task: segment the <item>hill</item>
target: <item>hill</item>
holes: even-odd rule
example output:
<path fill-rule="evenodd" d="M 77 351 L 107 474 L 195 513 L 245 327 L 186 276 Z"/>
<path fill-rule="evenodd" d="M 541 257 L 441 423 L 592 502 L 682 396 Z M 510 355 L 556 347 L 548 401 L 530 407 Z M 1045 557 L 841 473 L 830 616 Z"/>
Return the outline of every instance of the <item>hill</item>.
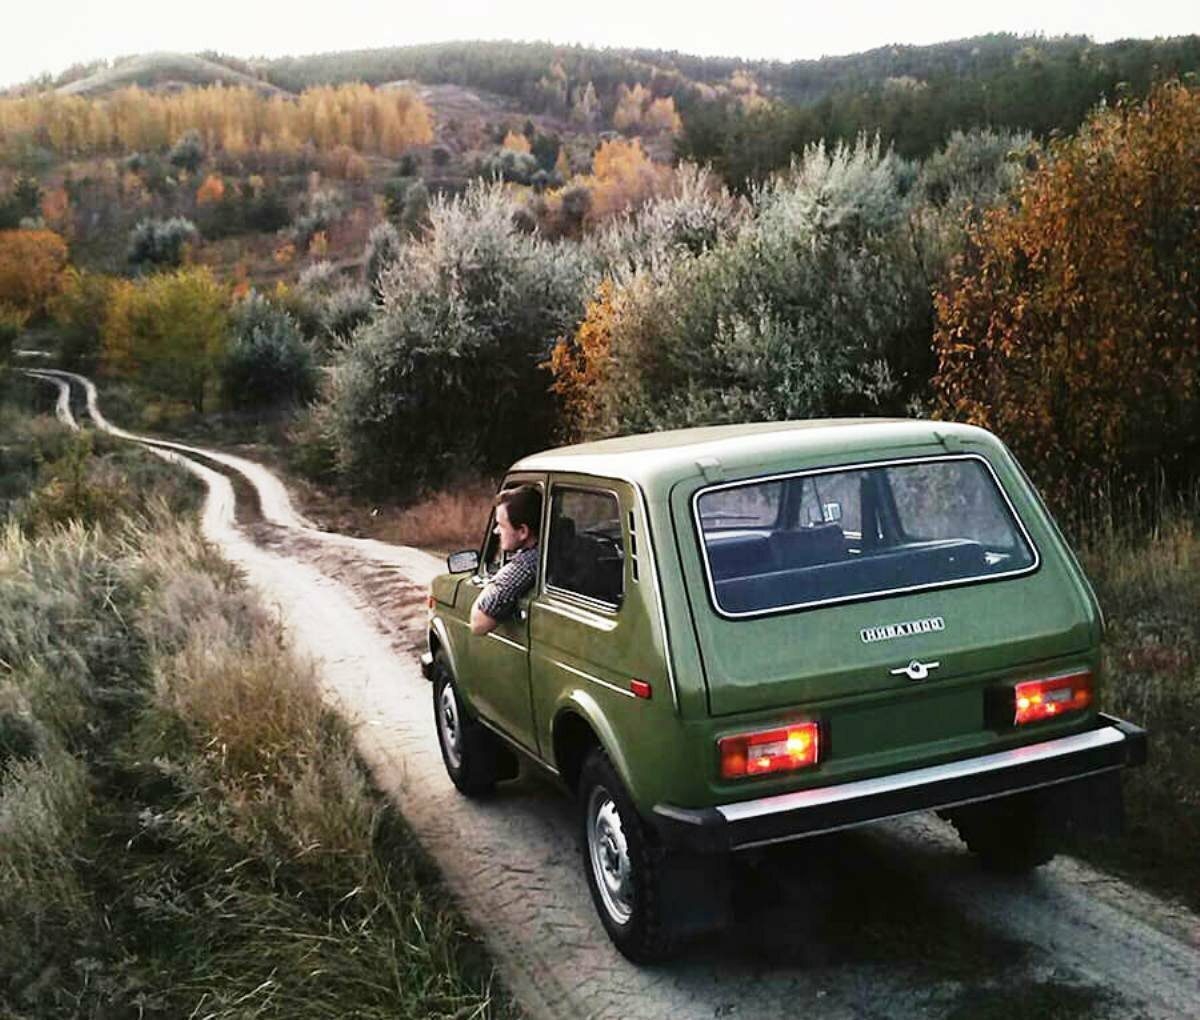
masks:
<path fill-rule="evenodd" d="M 220 62 L 202 56 L 173 53 L 154 53 L 125 58 L 111 67 L 103 67 L 88 75 L 58 86 L 55 90 L 60 94 L 98 97 L 120 89 L 133 86 L 159 91 L 178 91 L 191 87 L 218 85 L 251 87 L 265 94 L 286 94 L 284 89 Z"/>

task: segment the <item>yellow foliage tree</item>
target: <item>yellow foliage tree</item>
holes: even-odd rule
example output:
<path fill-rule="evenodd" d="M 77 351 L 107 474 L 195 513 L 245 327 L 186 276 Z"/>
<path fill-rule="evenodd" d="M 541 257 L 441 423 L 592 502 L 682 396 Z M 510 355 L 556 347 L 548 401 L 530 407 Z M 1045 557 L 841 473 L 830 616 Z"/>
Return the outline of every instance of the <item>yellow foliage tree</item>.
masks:
<path fill-rule="evenodd" d="M 572 338 L 560 338 L 552 350 L 548 365 L 554 377 L 551 389 L 559 397 L 565 440 L 571 442 L 598 434 L 599 405 L 610 359 L 614 311 L 614 284 L 606 278 L 598 287 L 595 297 L 587 306 L 585 317 Z"/>
<path fill-rule="evenodd" d="M 431 111 L 407 89 L 376 89 L 360 84 L 321 87 L 307 90 L 296 100 L 264 96 L 253 88 L 213 86 L 171 94 L 151 93 L 132 86 L 95 99 L 52 92 L 0 99 L 0 155 L 9 147 L 25 145 L 28 140 L 67 157 L 134 151 L 160 150 L 189 131 L 197 131 L 207 147 L 236 154 L 256 148 L 290 152 L 308 140 L 322 153 L 344 143 L 357 151 L 398 157 L 407 147 L 432 141 Z"/>
<path fill-rule="evenodd" d="M 45 313 L 47 303 L 62 286 L 62 276 L 67 263 L 68 251 L 66 243 L 57 233 L 45 230 L 0 230 L 0 303 L 35 316 Z"/>
<path fill-rule="evenodd" d="M 940 363 L 935 383 L 943 414 L 997 430 L 1017 451 L 1060 506 L 1078 505 L 1080 494 L 1107 480 L 1151 482 L 1159 471 L 1180 480 L 1200 474 L 1200 184 L 1200 91 L 1176 83 L 1158 86 L 1144 102 L 1098 111 L 1074 138 L 1053 144 L 1050 159 L 1025 182 L 1016 209 L 994 209 L 970 233 L 970 246 L 936 301 L 938 317 L 935 344 Z"/>
<path fill-rule="evenodd" d="M 591 190 L 591 204 L 588 215 L 589 221 L 594 223 L 639 206 L 657 194 L 668 189 L 672 180 L 671 168 L 654 163 L 644 151 L 639 140 L 612 139 L 601 143 L 593 157 L 593 171 L 590 176 L 578 180 Z"/>
<path fill-rule="evenodd" d="M 206 396 L 213 387 L 226 342 L 228 294 L 207 267 L 187 267 L 171 273 L 156 274 L 136 282 L 121 281 L 114 285 L 103 330 L 104 366 L 111 373 L 135 376 L 142 382 L 167 397 L 189 401 L 198 412 L 203 410 Z"/>

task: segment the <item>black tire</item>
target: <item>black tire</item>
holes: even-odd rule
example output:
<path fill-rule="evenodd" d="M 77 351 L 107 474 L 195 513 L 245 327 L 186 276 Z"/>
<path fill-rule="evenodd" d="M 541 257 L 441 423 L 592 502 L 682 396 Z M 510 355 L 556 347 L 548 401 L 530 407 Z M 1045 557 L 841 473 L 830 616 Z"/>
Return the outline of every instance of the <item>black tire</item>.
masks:
<path fill-rule="evenodd" d="M 490 795 L 500 777 L 502 753 L 497 738 L 467 711 L 459 695 L 445 655 L 440 651 L 435 655 L 432 687 L 435 726 L 442 757 L 447 773 L 457 789 L 466 796 L 476 798 Z"/>
<path fill-rule="evenodd" d="M 947 816 L 968 848 L 988 870 L 1010 874 L 1026 873 L 1050 861 L 1055 855 L 1057 848 L 1057 831 L 1048 812 L 1049 804 L 1040 790 L 965 806 L 948 812 Z"/>
<path fill-rule="evenodd" d="M 648 845 L 644 826 L 622 782 L 604 751 L 594 747 L 586 756 L 581 771 L 578 791 L 583 867 L 595 907 L 612 942 L 623 955 L 635 963 L 651 963 L 671 957 L 678 942 L 663 908 L 662 875 L 670 860 Z"/>

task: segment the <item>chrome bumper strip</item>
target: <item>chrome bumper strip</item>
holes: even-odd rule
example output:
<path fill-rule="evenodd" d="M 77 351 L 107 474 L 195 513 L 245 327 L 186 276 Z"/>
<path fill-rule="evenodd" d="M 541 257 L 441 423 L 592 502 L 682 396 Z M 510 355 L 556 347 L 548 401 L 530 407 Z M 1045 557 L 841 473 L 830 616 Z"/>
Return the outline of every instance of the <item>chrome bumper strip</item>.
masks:
<path fill-rule="evenodd" d="M 1127 737 L 1115 727 L 1109 726 L 1087 732 L 973 758 L 886 776 L 718 806 L 716 810 L 729 822 L 739 822 L 780 813 L 832 804 L 854 799 L 904 790 L 949 780 L 960 779 L 1094 749 L 1122 742 Z"/>

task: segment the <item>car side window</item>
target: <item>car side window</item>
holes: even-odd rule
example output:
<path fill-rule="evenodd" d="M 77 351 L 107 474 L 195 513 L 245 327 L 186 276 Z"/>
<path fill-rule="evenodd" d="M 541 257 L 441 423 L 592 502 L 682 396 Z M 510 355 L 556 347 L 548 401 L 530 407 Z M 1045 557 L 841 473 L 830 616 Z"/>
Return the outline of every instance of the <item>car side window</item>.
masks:
<path fill-rule="evenodd" d="M 619 502 L 614 492 L 556 485 L 552 490 L 551 512 L 547 554 L 546 584 L 548 588 L 566 592 L 618 608 L 623 601 L 625 553 Z"/>

